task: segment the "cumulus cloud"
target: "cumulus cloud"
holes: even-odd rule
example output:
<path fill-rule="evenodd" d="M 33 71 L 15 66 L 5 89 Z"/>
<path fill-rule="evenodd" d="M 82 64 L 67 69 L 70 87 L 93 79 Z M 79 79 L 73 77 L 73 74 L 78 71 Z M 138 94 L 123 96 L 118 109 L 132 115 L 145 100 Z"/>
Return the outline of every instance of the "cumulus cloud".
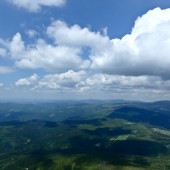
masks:
<path fill-rule="evenodd" d="M 92 63 L 92 68 L 109 74 L 128 75 L 138 76 L 141 75 L 152 75 L 166 77 L 168 76 L 170 79 L 170 50 L 169 46 L 170 42 L 170 9 L 161 10 L 159 7 L 155 9 L 150 11 L 145 14 L 137 19 L 131 33 L 126 35 L 121 39 L 112 39 L 110 42 L 112 43 L 112 47 L 91 55 Z"/>
<path fill-rule="evenodd" d="M 66 0 L 6 0 L 9 2 L 20 8 L 23 8 L 31 12 L 36 12 L 40 11 L 43 6 L 52 7 L 58 7 L 63 6 L 66 2 Z"/>
<path fill-rule="evenodd" d="M 84 53 L 84 47 L 90 48 L 90 53 L 94 53 L 104 49 L 110 44 L 109 39 L 105 34 L 104 36 L 99 32 L 93 32 L 87 28 L 82 28 L 78 25 L 70 26 L 70 27 L 63 21 L 58 20 L 52 22 L 50 26 L 47 28 L 46 35 L 54 41 L 54 43 L 47 43 L 44 39 L 39 39 L 33 44 L 27 44 L 24 42 L 20 33 L 16 33 L 10 41 L 5 43 L 5 44 L 9 51 L 9 55 L 14 59 L 16 67 L 22 68 L 35 69 L 40 68 L 59 72 L 66 71 L 71 70 L 69 69 L 78 70 L 85 69 L 89 68 L 91 62 L 87 55 L 85 60 L 83 59 Z M 31 30 L 28 32 L 29 36 L 34 36 L 35 32 Z"/>
<path fill-rule="evenodd" d="M 76 47 L 88 47 L 92 49 L 94 51 L 101 50 L 108 45 L 109 45 L 109 39 L 107 35 L 103 35 L 99 32 L 92 32 L 88 27 L 82 28 L 78 25 L 68 26 L 65 22 L 58 20 L 55 21 L 53 21 L 49 27 L 47 29 L 47 35 L 51 38 L 56 42 L 56 44 L 64 45 Z"/>
<path fill-rule="evenodd" d="M 98 74 L 92 74 L 92 75 L 83 70 L 76 72 L 72 70 L 63 73 L 57 74 L 49 74 L 45 75 L 41 78 L 35 74 L 30 77 L 25 78 L 21 79 L 16 82 L 16 86 L 28 86 L 35 89 L 45 89 L 62 90 L 66 90 L 70 89 L 81 92 L 87 91 L 89 93 L 90 91 L 97 90 L 100 94 L 100 90 L 105 91 L 112 92 L 117 89 L 117 90 L 130 89 L 147 89 L 158 90 L 163 88 L 164 89 L 169 90 L 170 86 L 170 80 L 162 80 L 160 77 L 156 76 L 122 76 L 118 75 Z"/>
<path fill-rule="evenodd" d="M 20 79 L 14 84 L 17 86 L 28 86 L 35 85 L 38 79 L 38 75 L 37 74 L 33 74 L 32 76 L 25 78 Z"/>
<path fill-rule="evenodd" d="M 25 46 L 25 44 L 21 37 L 20 33 L 17 33 L 7 45 L 9 50 L 10 55 L 15 61 L 15 65 L 20 68 L 35 69 L 41 68 L 43 69 L 60 72 L 62 71 L 66 71 L 72 69 L 83 69 L 89 67 L 91 61 L 87 60 L 83 60 L 81 57 L 81 49 L 62 45 L 55 45 L 46 43 L 43 39 L 38 39 L 36 43 L 34 44 L 29 45 Z"/>
<path fill-rule="evenodd" d="M 35 90 L 39 89 L 42 90 L 46 89 L 57 90 L 73 90 L 77 91 L 81 90 L 81 87 L 78 85 L 82 82 L 87 78 L 87 74 L 86 71 L 83 70 L 76 72 L 72 70 L 70 70 L 68 71 L 63 73 L 57 74 L 49 74 L 45 75 L 41 78 L 37 75 L 35 74 L 29 77 L 23 78 L 16 81 L 15 84 L 16 86 L 31 87 L 31 89 Z"/>
<path fill-rule="evenodd" d="M 22 59 L 25 51 L 26 50 L 25 47 L 24 41 L 23 41 L 21 36 L 20 33 L 16 33 L 15 37 L 14 35 L 13 37 L 11 41 L 12 42 L 6 43 L 6 46 L 8 46 L 10 54 L 12 58 L 17 60 L 18 59 Z"/>
<path fill-rule="evenodd" d="M 58 74 L 51 74 L 44 76 L 38 84 L 38 87 L 43 87 L 53 89 L 59 89 L 72 88 L 76 88 L 77 84 L 78 84 L 83 80 L 85 79 L 87 75 L 86 76 L 86 72 L 82 70 L 77 72 L 72 71 L 74 70 L 69 70 L 69 71 L 64 73 Z"/>
<path fill-rule="evenodd" d="M 6 66 L 0 66 L 0 74 L 6 74 L 14 72 L 14 69 L 11 68 Z"/>
<path fill-rule="evenodd" d="M 137 76 L 139 77 L 133 76 L 125 76 L 117 75 L 99 74 L 94 74 L 86 79 L 85 83 L 87 86 L 94 87 L 94 88 L 98 87 L 102 89 L 106 88 L 107 89 L 111 88 L 112 89 L 116 88 L 120 89 L 137 88 L 146 88 L 150 89 L 151 88 L 156 89 L 164 87 L 169 85 L 170 83 L 170 81 L 162 81 L 162 79 L 160 77 L 156 76 Z"/>

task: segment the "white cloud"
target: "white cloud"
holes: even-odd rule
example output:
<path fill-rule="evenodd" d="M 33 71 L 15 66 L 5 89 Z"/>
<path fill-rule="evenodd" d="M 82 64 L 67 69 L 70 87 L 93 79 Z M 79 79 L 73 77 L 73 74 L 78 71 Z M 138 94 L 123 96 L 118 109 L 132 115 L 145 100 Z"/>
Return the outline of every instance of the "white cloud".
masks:
<path fill-rule="evenodd" d="M 109 74 L 130 75 L 138 76 L 139 75 L 153 75 L 165 77 L 170 77 L 170 50 L 169 46 L 170 42 L 170 9 L 161 10 L 159 7 L 155 9 L 148 12 L 144 15 L 136 20 L 135 25 L 131 33 L 126 35 L 121 39 L 115 39 L 111 40 L 112 46 L 111 48 L 107 48 L 103 47 L 103 52 L 102 50 L 95 54 L 91 55 L 92 63 L 92 68 Z"/>
<path fill-rule="evenodd" d="M 16 33 L 15 37 L 14 35 L 13 37 L 11 41 L 12 42 L 6 43 L 6 46 L 8 46 L 10 53 L 10 54 L 12 58 L 17 60 L 18 59 L 22 59 L 25 51 L 26 50 L 25 47 L 24 41 L 23 41 L 21 36 L 20 33 Z"/>
<path fill-rule="evenodd" d="M 62 71 L 66 71 L 72 69 L 81 69 L 88 68 L 90 64 L 90 60 L 83 60 L 81 57 L 81 50 L 82 49 L 65 46 L 60 46 L 51 44 L 47 44 L 44 40 L 40 39 L 39 38 L 35 44 L 33 44 L 25 46 L 25 44 L 20 34 L 18 33 L 17 33 L 8 44 L 8 48 L 11 56 L 15 61 L 16 66 L 20 68 L 36 69 L 41 68 L 48 70 L 60 72 Z"/>
<path fill-rule="evenodd" d="M 39 78 L 37 74 L 33 74 L 32 76 L 25 78 L 20 79 L 14 84 L 17 86 L 27 86 L 36 85 L 34 84 L 38 81 L 38 77 Z"/>
<path fill-rule="evenodd" d="M 166 95 L 170 89 L 170 80 L 163 80 L 157 76 L 120 76 L 116 75 L 98 74 L 92 74 L 92 75 L 87 72 L 83 70 L 77 72 L 70 70 L 64 73 L 56 74 L 47 74 L 40 78 L 39 76 L 34 74 L 30 77 L 27 77 L 19 80 L 14 84 L 19 87 L 21 86 L 29 89 L 31 93 L 39 93 L 40 95 L 45 93 L 58 96 L 60 98 L 66 97 L 67 99 L 74 98 L 99 98 L 114 98 L 135 99 L 141 100 L 144 99 L 148 99 L 153 100 L 156 96 L 156 98 L 161 97 L 161 99 L 167 99 L 170 95 Z"/>
<path fill-rule="evenodd" d="M 53 21 L 49 27 L 47 29 L 47 33 L 50 38 L 53 38 L 56 43 L 56 44 L 63 45 L 71 46 L 76 47 L 88 47 L 92 49 L 92 51 L 104 50 L 103 49 L 103 47 L 107 47 L 108 44 L 109 46 L 109 38 L 105 35 L 103 35 L 99 32 L 92 32 L 88 27 L 82 28 L 78 25 L 68 26 L 65 22 L 58 20 L 55 21 Z"/>
<path fill-rule="evenodd" d="M 49 74 L 45 75 L 41 78 L 37 75 L 35 74 L 29 77 L 24 78 L 20 79 L 17 81 L 15 83 L 16 86 L 20 86 L 29 87 L 31 86 L 32 89 L 50 89 L 61 90 L 72 89 L 76 88 L 76 87 L 79 83 L 85 79 L 86 79 L 87 75 L 85 71 L 81 70 L 81 71 L 76 72 L 72 70 L 70 70 L 68 71 L 63 73 L 57 74 Z"/>
<path fill-rule="evenodd" d="M 6 66 L 0 66 L 0 74 L 6 74 L 14 72 L 14 69 L 11 68 Z"/>
<path fill-rule="evenodd" d="M 70 71 L 64 73 L 58 74 L 50 74 L 45 76 L 39 81 L 38 86 L 39 87 L 43 87 L 51 89 L 62 89 L 69 88 L 67 89 L 74 88 L 72 89 L 76 88 L 76 85 L 80 83 L 83 79 L 85 79 L 87 75 L 86 76 L 86 72 L 81 70 L 82 71 L 75 72 L 71 70 L 68 70 Z"/>
<path fill-rule="evenodd" d="M 98 74 L 94 74 L 86 79 L 86 85 L 91 86 L 98 87 L 102 89 L 110 87 L 111 88 L 117 88 L 121 89 L 128 88 L 148 88 L 157 88 L 163 86 L 165 86 L 165 84 L 170 84 L 170 82 L 168 81 L 163 81 L 160 77 L 154 76 L 137 76 L 139 77 L 133 76 L 122 76 L 116 75 Z"/>
<path fill-rule="evenodd" d="M 0 87 L 3 87 L 4 86 L 3 83 L 0 83 Z"/>
<path fill-rule="evenodd" d="M 52 7 L 58 7 L 63 6 L 66 2 L 66 0 L 6 0 L 8 1 L 16 6 L 20 8 L 23 8 L 31 12 L 39 12 L 43 6 Z"/>
<path fill-rule="evenodd" d="M 19 79 L 15 84 L 18 86 L 30 86 L 36 89 L 45 89 L 43 88 L 58 90 L 63 90 L 70 89 L 80 91 L 90 91 L 97 90 L 100 94 L 100 90 L 105 91 L 112 91 L 113 89 L 117 89 L 121 90 L 126 89 L 144 89 L 142 88 L 151 89 L 169 89 L 170 85 L 170 80 L 162 80 L 160 77 L 156 76 L 123 76 L 115 75 L 99 74 L 95 74 L 91 75 L 85 71 L 83 70 L 76 72 L 72 70 L 63 73 L 57 74 L 49 74 L 45 75 L 41 78 L 35 74 L 30 77 Z"/>
<path fill-rule="evenodd" d="M 20 33 L 15 34 L 11 41 L 5 43 L 5 44 L 9 51 L 10 56 L 15 60 L 15 65 L 19 68 L 36 69 L 40 68 L 53 71 L 61 72 L 71 70 L 78 70 L 85 69 L 89 68 L 91 62 L 86 55 L 87 59 L 83 59 L 84 53 L 84 47 L 90 48 L 90 53 L 94 53 L 100 51 L 98 50 L 103 50 L 103 46 L 105 49 L 110 44 L 108 36 L 104 36 L 98 32 L 96 33 L 91 31 L 87 28 L 81 28 L 80 26 L 76 25 L 69 27 L 65 22 L 57 20 L 58 21 L 53 21 L 51 25 L 47 29 L 47 35 L 55 41 L 55 44 L 51 43 L 50 44 L 46 42 L 42 39 L 38 39 L 34 44 L 27 44 L 23 41 Z M 32 31 L 27 33 L 33 35 L 35 34 Z"/>

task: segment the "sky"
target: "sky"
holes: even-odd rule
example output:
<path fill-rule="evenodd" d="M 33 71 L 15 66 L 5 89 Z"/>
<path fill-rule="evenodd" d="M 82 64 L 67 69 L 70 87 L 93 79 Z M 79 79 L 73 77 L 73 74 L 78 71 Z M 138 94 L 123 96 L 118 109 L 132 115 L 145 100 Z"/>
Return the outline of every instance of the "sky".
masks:
<path fill-rule="evenodd" d="M 25 99 L 32 100 L 87 99 L 118 99 L 148 101 L 170 100 L 170 0 L 66 0 L 0 0 L 0 100 L 20 100 Z"/>

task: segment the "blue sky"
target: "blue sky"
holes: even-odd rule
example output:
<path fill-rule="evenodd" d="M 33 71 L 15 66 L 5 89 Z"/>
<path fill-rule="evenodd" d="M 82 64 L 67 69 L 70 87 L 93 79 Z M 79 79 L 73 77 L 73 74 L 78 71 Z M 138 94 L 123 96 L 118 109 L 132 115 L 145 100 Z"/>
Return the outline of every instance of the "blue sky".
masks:
<path fill-rule="evenodd" d="M 52 0 L 48 1 L 44 0 L 5 0 L 0 2 L 0 86 L 1 100 L 12 99 L 12 100 L 19 99 L 116 99 L 144 100 L 148 101 L 157 100 L 169 100 L 170 74 L 170 9 L 170 0 L 164 0 L 92 0 Z"/>

